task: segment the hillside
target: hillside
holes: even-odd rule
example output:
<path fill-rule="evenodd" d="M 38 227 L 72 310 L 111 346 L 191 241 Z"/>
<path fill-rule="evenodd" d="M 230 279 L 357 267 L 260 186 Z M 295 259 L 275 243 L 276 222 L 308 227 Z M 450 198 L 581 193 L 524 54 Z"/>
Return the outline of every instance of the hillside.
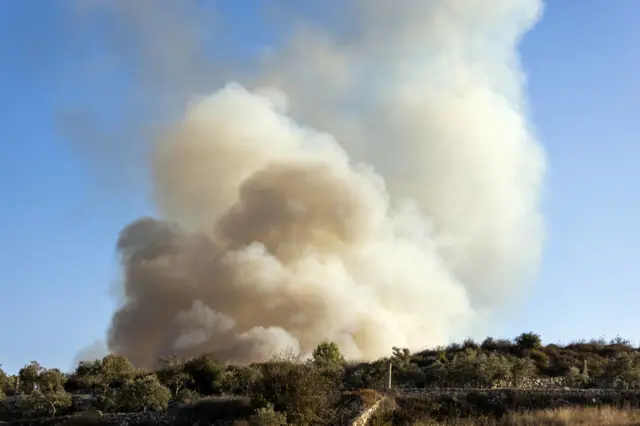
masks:
<path fill-rule="evenodd" d="M 125 358 L 111 354 L 101 360 L 81 362 L 74 373 L 64 374 L 56 369 L 46 369 L 33 361 L 12 377 L 0 371 L 0 387 L 4 396 L 0 407 L 0 421 L 22 421 L 15 424 L 72 424 L 70 416 L 89 416 L 102 424 L 121 424 L 113 420 L 126 415 L 114 413 L 146 413 L 143 420 L 158 412 L 155 424 L 195 424 L 212 422 L 269 424 L 296 424 L 343 424 L 384 395 L 394 409 L 380 411 L 388 413 L 382 424 L 409 424 L 420 417 L 444 417 L 458 415 L 503 417 L 510 412 L 535 409 L 556 409 L 570 405 L 619 405 L 637 406 L 640 383 L 640 351 L 625 340 L 577 342 L 566 345 L 544 345 L 535 333 L 525 333 L 512 340 L 487 339 L 480 343 L 470 341 L 413 353 L 406 349 L 394 348 L 390 357 L 373 362 L 346 363 L 335 343 L 326 342 L 318 346 L 311 360 L 301 360 L 291 355 L 278 357 L 269 362 L 246 365 L 220 365 L 212 354 L 185 360 L 175 356 L 161 358 L 155 371 L 138 370 Z M 392 389 L 387 389 L 390 369 Z M 127 424 L 143 424 L 130 419 Z"/>

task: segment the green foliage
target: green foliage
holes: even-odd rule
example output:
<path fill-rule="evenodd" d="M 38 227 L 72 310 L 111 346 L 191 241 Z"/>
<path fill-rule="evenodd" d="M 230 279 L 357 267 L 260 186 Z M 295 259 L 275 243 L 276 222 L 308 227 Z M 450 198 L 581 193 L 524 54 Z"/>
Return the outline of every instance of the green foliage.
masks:
<path fill-rule="evenodd" d="M 231 366 L 224 372 L 221 385 L 223 393 L 238 395 L 249 396 L 251 391 L 262 377 L 262 373 L 259 366 Z"/>
<path fill-rule="evenodd" d="M 465 349 L 476 349 L 480 346 L 471 338 L 467 338 L 462 344 L 462 348 Z"/>
<path fill-rule="evenodd" d="M 583 388 L 588 384 L 590 379 L 586 371 L 581 371 L 576 367 L 571 366 L 565 375 L 565 382 L 567 386 L 574 388 Z"/>
<path fill-rule="evenodd" d="M 27 395 L 19 400 L 21 410 L 25 417 L 39 417 L 43 416 L 54 417 L 59 410 L 69 408 L 72 403 L 71 395 L 63 391 L 55 391 L 47 393 L 43 393 L 38 389 L 34 389 Z"/>
<path fill-rule="evenodd" d="M 534 361 L 529 358 L 525 358 L 513 357 L 512 362 L 511 371 L 513 379 L 513 383 L 517 386 L 521 384 L 523 380 L 531 378 L 535 375 L 536 371 L 536 367 Z"/>
<path fill-rule="evenodd" d="M 338 346 L 335 342 L 324 341 L 315 348 L 313 352 L 313 361 L 317 367 L 334 370 L 343 368 L 345 361 L 343 356 Z"/>
<path fill-rule="evenodd" d="M 0 397 L 4 396 L 7 392 L 8 389 L 10 385 L 9 383 L 10 383 L 9 377 L 4 371 L 1 367 L 1 363 L 0 365 Z"/>
<path fill-rule="evenodd" d="M 621 352 L 607 362 L 604 369 L 604 378 L 610 386 L 630 388 L 636 388 L 640 387 L 640 353 L 636 352 Z"/>
<path fill-rule="evenodd" d="M 21 369 L 18 374 L 19 380 L 19 392 L 23 393 L 28 395 L 32 393 L 36 388 L 38 377 L 43 368 L 36 361 L 32 361 L 32 362 Z"/>
<path fill-rule="evenodd" d="M 116 395 L 116 404 L 119 410 L 127 412 L 135 412 L 152 410 L 157 411 L 165 410 L 171 397 L 171 391 L 166 387 L 162 385 L 154 375 L 150 375 L 145 377 L 136 379 L 125 383 L 119 390 Z"/>
<path fill-rule="evenodd" d="M 451 363 L 445 365 L 442 373 L 446 374 L 446 380 L 459 386 L 463 386 L 470 382 L 476 382 L 483 386 L 490 386 L 494 381 L 501 380 L 508 380 L 513 376 L 514 360 L 508 356 L 493 354 L 488 355 L 471 349 L 468 349 L 455 356 Z"/>
<path fill-rule="evenodd" d="M 262 364 L 262 377 L 252 393 L 255 406 L 264 407 L 268 403 L 272 404 L 275 410 L 279 412 L 286 412 L 288 418 L 292 424 L 300 425 L 325 424 L 327 417 L 331 415 L 331 408 L 339 398 L 340 392 L 340 384 L 331 380 L 330 376 L 325 375 L 316 368 L 313 363 L 299 363 L 286 360 L 276 360 L 267 364 Z"/>
<path fill-rule="evenodd" d="M 536 366 L 537 370 L 544 371 L 549 368 L 550 364 L 550 360 L 548 356 L 545 352 L 540 349 L 533 349 L 531 350 L 527 350 L 524 355 L 532 359 Z"/>
<path fill-rule="evenodd" d="M 258 408 L 255 412 L 251 417 L 249 421 L 250 425 L 259 426 L 281 426 L 287 424 L 287 417 L 285 413 L 280 413 L 275 411 L 272 404 L 268 403 L 265 407 Z"/>
<path fill-rule="evenodd" d="M 134 366 L 125 357 L 113 354 L 109 354 L 100 360 L 82 361 L 78 364 L 77 368 L 73 377 L 79 385 L 87 389 L 98 391 L 102 394 L 107 394 L 110 387 L 119 387 L 134 378 L 138 372 Z"/>
<path fill-rule="evenodd" d="M 109 385 L 120 385 L 130 380 L 135 376 L 136 372 L 135 368 L 126 357 L 118 355 L 110 354 L 104 357 L 101 361 L 98 375 L 102 383 Z"/>
<path fill-rule="evenodd" d="M 383 359 L 368 363 L 362 363 L 346 366 L 344 382 L 350 388 L 379 388 L 385 386 L 388 380 L 388 368 L 389 360 Z"/>
<path fill-rule="evenodd" d="M 510 353 L 514 345 L 513 341 L 506 339 L 495 339 L 491 337 L 488 337 L 481 343 L 480 348 L 483 350 L 488 351 L 492 351 L 504 353 Z"/>
<path fill-rule="evenodd" d="M 222 385 L 223 369 L 214 357 L 209 355 L 202 355 L 191 359 L 186 362 L 184 366 L 184 371 L 190 378 L 196 391 L 202 395 L 211 395 L 219 393 Z"/>
<path fill-rule="evenodd" d="M 44 369 L 41 371 L 36 379 L 36 382 L 39 390 L 44 393 L 60 392 L 64 391 L 64 384 L 66 383 L 67 379 L 63 373 L 59 370 L 54 368 L 55 369 Z"/>
<path fill-rule="evenodd" d="M 160 359 L 160 369 L 155 373 L 162 384 L 171 390 L 175 397 L 181 389 L 192 382 L 192 377 L 185 372 L 185 361 L 177 356 L 168 356 Z"/>
<path fill-rule="evenodd" d="M 475 387 L 518 386 L 538 374 L 542 376 L 563 377 L 567 385 L 575 388 L 596 387 L 640 388 L 640 351 L 623 339 L 580 341 L 564 346 L 551 344 L 543 346 L 537 333 L 524 333 L 512 341 L 487 338 L 479 345 L 469 339 L 462 343 L 435 348 L 412 354 L 408 349 L 394 347 L 391 357 L 365 363 L 347 363 L 334 342 L 324 342 L 317 346 L 309 362 L 300 362 L 300 356 L 278 357 L 265 364 L 222 367 L 213 356 L 203 355 L 185 361 L 174 355 L 160 359 L 158 371 L 152 372 L 138 370 L 124 357 L 110 354 L 101 360 L 81 362 L 73 375 L 68 377 L 56 369 L 44 369 L 35 361 L 22 368 L 16 377 L 10 378 L 0 368 L 0 393 L 13 393 L 18 378 L 21 396 L 18 400 L 26 416 L 51 416 L 69 412 L 71 398 L 64 388 L 93 393 L 93 407 L 106 412 L 164 410 L 171 398 L 182 403 L 179 408 L 197 407 L 202 410 L 216 410 L 217 398 L 204 398 L 200 395 L 228 394 L 249 397 L 242 400 L 243 408 L 235 415 L 251 424 L 282 425 L 287 423 L 299 425 L 327 424 L 336 412 L 342 389 L 384 389 L 387 385 L 390 362 L 392 364 L 393 386 L 412 387 L 435 386 L 448 387 Z M 257 409 L 249 419 L 252 408 Z"/>
<path fill-rule="evenodd" d="M 186 388 L 181 388 L 177 393 L 175 400 L 181 403 L 193 403 L 197 401 L 202 397 L 196 391 Z"/>
<path fill-rule="evenodd" d="M 411 361 L 411 354 L 410 349 L 406 348 L 392 347 L 392 361 L 394 365 L 399 366 L 407 366 Z"/>
<path fill-rule="evenodd" d="M 517 337 L 516 336 L 515 343 L 522 349 L 539 349 L 542 345 L 540 335 L 536 334 L 532 332 L 527 332 L 529 333 L 524 333 Z"/>

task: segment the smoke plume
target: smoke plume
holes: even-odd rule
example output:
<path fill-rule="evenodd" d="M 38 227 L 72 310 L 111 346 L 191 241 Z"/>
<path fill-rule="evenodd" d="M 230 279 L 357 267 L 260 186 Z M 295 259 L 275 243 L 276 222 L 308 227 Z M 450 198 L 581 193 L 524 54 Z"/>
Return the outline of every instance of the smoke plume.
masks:
<path fill-rule="evenodd" d="M 151 366 L 159 355 L 215 353 L 223 361 L 246 362 L 263 360 L 280 351 L 293 348 L 305 354 L 326 338 L 337 342 L 348 358 L 367 359 L 387 355 L 393 345 L 415 349 L 473 333 L 489 316 L 514 299 L 538 267 L 544 231 L 538 208 L 545 159 L 527 120 L 525 81 L 516 51 L 521 37 L 538 21 L 542 8 L 540 0 L 345 0 L 343 20 L 323 24 L 287 18 L 293 30 L 290 40 L 254 59 L 251 75 L 232 77 L 210 94 L 195 91 L 193 81 L 181 81 L 179 55 L 175 52 L 163 78 L 192 95 L 181 119 L 163 125 L 149 151 L 151 183 L 158 216 L 136 219 L 121 232 L 117 245 L 124 272 L 124 302 L 114 315 L 108 337 L 109 350 L 129 357 L 136 365 Z M 150 20 L 150 11 L 140 8 L 138 19 Z M 155 46 L 153 36 L 145 44 Z"/>

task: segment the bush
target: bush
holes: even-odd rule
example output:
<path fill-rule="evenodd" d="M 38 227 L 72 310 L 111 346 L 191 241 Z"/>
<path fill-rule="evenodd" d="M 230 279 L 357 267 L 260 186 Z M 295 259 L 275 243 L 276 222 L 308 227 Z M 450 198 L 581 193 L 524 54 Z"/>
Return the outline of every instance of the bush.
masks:
<path fill-rule="evenodd" d="M 262 373 L 259 367 L 255 366 L 231 366 L 224 372 L 223 376 L 221 386 L 223 392 L 229 394 L 249 396 L 257 381 L 261 379 Z"/>
<path fill-rule="evenodd" d="M 152 410 L 155 411 L 161 411 L 166 409 L 171 398 L 171 394 L 170 390 L 161 384 L 156 377 L 152 375 L 125 383 L 116 394 L 116 404 L 119 410 L 127 412 L 135 412 Z"/>
<path fill-rule="evenodd" d="M 207 355 L 202 355 L 191 359 L 186 362 L 184 366 L 184 371 L 190 378 L 193 386 L 196 391 L 202 395 L 212 395 L 220 393 L 221 389 L 223 373 L 222 367 L 213 356 Z"/>
<path fill-rule="evenodd" d="M 156 373 L 157 376 L 160 382 L 171 390 L 174 396 L 177 396 L 180 390 L 193 381 L 193 380 L 185 371 L 185 361 L 176 356 L 171 356 L 169 357 L 160 358 L 160 368 Z"/>
<path fill-rule="evenodd" d="M 285 413 L 280 413 L 275 411 L 272 404 L 268 404 L 264 407 L 256 409 L 255 413 L 251 417 L 249 421 L 250 425 L 261 426 L 279 426 L 287 424 L 287 417 Z"/>
<path fill-rule="evenodd" d="M 35 390 L 39 374 L 42 370 L 42 367 L 36 361 L 32 361 L 32 362 L 21 369 L 18 374 L 19 380 L 19 392 L 29 395 Z"/>
<path fill-rule="evenodd" d="M 542 347 L 540 335 L 536 334 L 532 332 L 527 332 L 529 333 L 524 333 L 519 336 L 515 339 L 515 343 L 522 349 L 537 349 Z"/>
<path fill-rule="evenodd" d="M 313 362 L 317 367 L 331 370 L 342 369 L 344 366 L 345 360 L 337 344 L 333 342 L 326 341 L 319 344 L 313 351 Z"/>
<path fill-rule="evenodd" d="M 69 408 L 72 403 L 71 395 L 63 391 L 57 391 L 48 393 L 44 393 L 39 390 L 33 390 L 19 402 L 21 410 L 26 417 L 41 417 L 45 416 L 54 418 L 58 410 Z"/>
<path fill-rule="evenodd" d="M 201 395 L 199 394 L 195 391 L 187 388 L 183 388 L 178 391 L 176 397 L 176 401 L 180 402 L 181 403 L 193 403 L 197 401 L 201 398 Z"/>
<path fill-rule="evenodd" d="M 491 337 L 487 337 L 480 346 L 482 350 L 486 351 L 490 351 L 499 352 L 506 354 L 511 352 L 515 344 L 511 340 L 505 339 L 495 339 Z"/>
<path fill-rule="evenodd" d="M 36 382 L 40 391 L 45 393 L 56 392 L 60 392 L 64 391 L 64 386 L 67 380 L 67 379 L 61 371 L 57 369 L 45 369 L 41 371 L 36 379 Z"/>
<path fill-rule="evenodd" d="M 0 397 L 4 396 L 7 392 L 8 388 L 10 387 L 9 382 L 9 377 L 0 367 Z M 1 363 L 0 366 L 1 368 Z"/>
<path fill-rule="evenodd" d="M 111 354 L 106 356 L 101 360 L 99 370 L 98 369 L 99 381 L 105 386 L 120 386 L 124 383 L 129 381 L 136 375 L 137 371 L 127 358 L 117 355 Z"/>
<path fill-rule="evenodd" d="M 254 405 L 259 409 L 271 404 L 277 412 L 285 412 L 290 422 L 297 425 L 320 424 L 325 424 L 332 412 L 331 407 L 338 401 L 340 394 L 340 384 L 333 381 L 314 367 L 313 363 L 299 363 L 281 359 L 262 365 L 262 376 L 252 393 Z"/>

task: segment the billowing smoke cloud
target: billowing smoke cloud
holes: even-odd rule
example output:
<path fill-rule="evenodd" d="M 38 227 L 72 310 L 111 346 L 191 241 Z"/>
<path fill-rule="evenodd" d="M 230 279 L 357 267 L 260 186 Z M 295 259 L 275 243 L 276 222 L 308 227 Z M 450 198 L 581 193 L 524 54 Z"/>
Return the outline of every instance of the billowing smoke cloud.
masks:
<path fill-rule="evenodd" d="M 370 358 L 387 355 L 393 345 L 417 349 L 471 333 L 493 312 L 510 302 L 537 269 L 544 232 L 538 206 L 545 158 L 527 122 L 524 77 L 520 70 L 517 52 L 518 39 L 538 20 L 543 5 L 537 0 L 363 0 L 345 2 L 346 25 L 298 25 L 289 42 L 255 60 L 255 75 L 222 85 L 214 94 L 194 97 L 180 121 L 164 126 L 150 151 L 152 184 L 159 218 L 137 219 L 123 230 L 117 243 L 124 269 L 124 304 L 114 315 L 109 334 L 109 349 L 128 357 L 137 365 L 150 366 L 158 356 L 174 353 L 189 355 L 213 352 L 225 361 L 244 362 L 266 359 L 276 352 L 293 348 L 308 354 L 323 339 L 335 340 L 349 358 Z"/>

